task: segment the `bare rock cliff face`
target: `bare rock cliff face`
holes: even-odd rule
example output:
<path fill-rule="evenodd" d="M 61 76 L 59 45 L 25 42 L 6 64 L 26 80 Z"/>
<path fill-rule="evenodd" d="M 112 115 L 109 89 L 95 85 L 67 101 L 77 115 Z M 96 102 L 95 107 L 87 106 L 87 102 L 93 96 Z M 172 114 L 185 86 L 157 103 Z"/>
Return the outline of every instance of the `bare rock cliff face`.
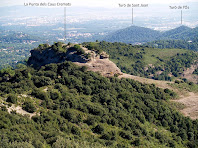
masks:
<path fill-rule="evenodd" d="M 75 50 L 68 50 L 65 54 L 64 52 L 62 53 L 57 52 L 51 48 L 47 48 L 49 49 L 42 50 L 38 50 L 36 49 L 31 51 L 31 56 L 28 61 L 28 65 L 30 65 L 34 67 L 34 68 L 38 68 L 47 64 L 54 63 L 61 63 L 65 61 L 66 60 L 73 62 L 77 62 L 84 63 L 88 60 L 81 55 L 77 54 Z"/>
<path fill-rule="evenodd" d="M 36 68 L 36 67 L 40 67 L 46 65 L 46 64 L 55 63 L 59 63 L 64 61 L 66 57 L 63 53 L 59 54 L 57 54 L 54 50 L 50 49 L 46 49 L 44 50 L 32 50 L 31 52 L 31 56 L 28 61 L 28 65 L 31 65 Z"/>
<path fill-rule="evenodd" d="M 101 54 L 96 54 L 96 52 L 86 49 L 88 48 L 82 47 L 83 53 L 79 52 L 72 47 L 65 49 L 65 52 L 62 52 L 54 50 L 50 47 L 46 49 L 36 49 L 31 51 L 31 56 L 28 61 L 28 65 L 30 65 L 34 67 L 35 68 L 39 68 L 47 64 L 54 63 L 60 63 L 65 61 L 65 60 L 73 62 L 78 65 L 81 66 L 85 66 L 89 69 L 88 70 L 101 73 L 104 76 L 113 76 L 116 74 L 120 75 L 122 73 L 118 67 L 111 61 L 109 59 L 109 55 L 103 51 Z"/>

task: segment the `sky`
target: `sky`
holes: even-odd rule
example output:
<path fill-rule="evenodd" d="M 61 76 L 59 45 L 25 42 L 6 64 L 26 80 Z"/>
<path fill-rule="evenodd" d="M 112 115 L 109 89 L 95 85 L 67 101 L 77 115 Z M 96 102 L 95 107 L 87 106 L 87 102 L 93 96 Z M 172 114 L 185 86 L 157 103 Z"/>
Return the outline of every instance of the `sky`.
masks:
<path fill-rule="evenodd" d="M 128 20 L 131 22 L 133 15 L 134 22 L 135 25 L 140 25 L 136 23 L 140 23 L 144 22 L 147 26 L 149 22 L 150 23 L 157 24 L 155 23 L 162 24 L 167 24 L 169 27 L 171 23 L 172 24 L 181 25 L 181 10 L 177 9 L 172 10 L 169 6 L 183 6 L 188 5 L 190 9 L 182 9 L 182 18 L 183 24 L 193 27 L 198 25 L 197 10 L 198 4 L 198 0 L 0 0 L 0 7 L 9 6 L 24 6 L 24 3 L 71 3 L 71 7 L 67 9 L 67 15 L 78 18 L 86 20 L 109 19 Z M 23 16 L 42 16 L 46 14 L 43 9 L 35 12 L 34 6 L 28 6 L 33 8 L 29 9 L 27 6 L 23 8 L 19 7 L 11 7 L 10 9 L 4 8 L 0 9 L 0 17 L 5 18 L 8 16 L 15 18 Z M 119 8 L 119 4 L 148 4 L 148 7 L 142 8 L 132 8 L 134 9 L 129 8 L 125 9 L 126 8 Z M 63 15 L 62 11 L 64 8 L 60 9 L 56 7 L 50 7 L 55 8 Z M 56 15 L 59 13 L 54 13 L 55 9 L 50 13 L 46 11 L 48 15 L 54 14 Z M 27 13 L 22 12 L 27 10 Z M 17 13 L 15 12 L 20 11 Z M 12 10 L 15 9 L 17 10 Z M 19 10 L 16 9 L 21 9 Z"/>
<path fill-rule="evenodd" d="M 0 0 L 0 6 L 9 6 L 20 5 L 24 5 L 25 2 L 30 3 L 28 2 L 35 3 L 46 2 L 46 3 L 50 2 L 52 3 L 56 2 L 63 3 L 63 2 L 67 3 L 71 3 L 73 7 L 74 6 L 91 7 L 108 7 L 106 8 L 117 7 L 118 5 L 118 3 L 126 3 L 143 4 L 162 4 L 183 3 L 193 2 L 197 2 L 197 0 Z"/>

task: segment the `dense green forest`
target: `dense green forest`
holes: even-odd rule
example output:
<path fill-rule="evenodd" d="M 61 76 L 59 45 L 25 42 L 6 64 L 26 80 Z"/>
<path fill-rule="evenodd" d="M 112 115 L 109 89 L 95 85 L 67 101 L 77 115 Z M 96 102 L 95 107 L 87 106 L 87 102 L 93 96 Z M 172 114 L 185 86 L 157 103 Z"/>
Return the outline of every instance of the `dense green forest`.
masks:
<path fill-rule="evenodd" d="M 132 26 L 130 27 L 116 31 L 113 33 L 106 36 L 103 40 L 109 42 L 116 42 L 131 43 L 136 44 L 134 43 L 149 42 L 155 40 L 160 36 L 160 32 L 147 28 L 135 26 Z"/>
<path fill-rule="evenodd" d="M 29 35 L 21 32 L 7 31 L 0 30 L 0 36 L 1 34 L 0 39 L 1 42 L 12 43 L 22 43 L 27 42 L 25 43 L 33 41 L 38 41 L 42 39 L 36 36 Z"/>
<path fill-rule="evenodd" d="M 10 66 L 14 67 L 18 64 L 16 63 L 20 63 L 20 62 L 25 60 L 26 59 L 30 56 L 30 50 L 35 47 L 38 46 L 38 43 L 30 44 L 32 45 L 28 44 L 14 43 L 0 43 L 0 69 L 5 68 L 8 66 Z"/>
<path fill-rule="evenodd" d="M 185 26 L 181 26 L 174 29 L 169 30 L 164 32 L 159 32 L 161 31 L 154 30 L 147 28 L 135 26 L 132 26 L 127 28 L 119 30 L 110 34 L 106 36 L 103 40 L 109 42 L 121 42 L 126 43 L 137 44 L 149 42 L 157 40 L 178 40 L 187 41 L 196 39 L 198 36 L 198 27 L 194 28 L 193 29 Z M 178 43 L 182 44 L 179 42 L 177 42 L 178 45 Z"/>
<path fill-rule="evenodd" d="M 85 67 L 79 67 L 68 61 L 63 62 L 65 63 L 51 64 L 43 66 L 37 70 L 29 66 L 20 66 L 14 70 L 10 68 L 0 70 L 0 115 L 0 147 L 5 148 L 25 147 L 28 148 L 37 147 L 35 148 L 50 147 L 56 148 L 63 147 L 149 147 L 175 147 L 179 148 L 186 147 L 196 148 L 198 145 L 198 120 L 193 121 L 189 118 L 183 116 L 174 108 L 170 106 L 169 100 L 176 97 L 175 93 L 168 89 L 164 89 L 157 88 L 154 84 L 150 85 L 141 83 L 130 79 L 119 79 L 115 77 L 106 78 L 97 73 L 87 71 Z M 6 108 L 13 104 L 20 106 L 29 113 L 37 113 L 31 119 L 27 116 L 23 116 L 13 111 L 9 114 Z M 92 43 L 89 48 L 96 46 Z"/>
<path fill-rule="evenodd" d="M 162 35 L 161 39 L 167 39 L 182 40 L 193 40 L 193 39 L 198 37 L 198 27 L 192 28 L 190 28 L 186 26 L 182 26 L 178 27 L 174 29 L 169 30 L 162 33 Z"/>
<path fill-rule="evenodd" d="M 136 81 L 129 79 L 105 78 L 96 73 L 86 71 L 85 67 L 80 68 L 69 62 L 65 62 L 60 64 L 52 64 L 44 66 L 37 70 L 30 67 L 15 70 L 7 69 L 1 71 L 0 93 L 1 97 L 1 102 L 9 106 L 12 104 L 20 105 L 25 110 L 31 113 L 36 111 L 38 114 L 30 119 L 15 112 L 8 113 L 6 107 L 1 105 L 0 136 L 0 147 L 52 147 L 57 148 L 61 146 L 75 147 L 128 147 L 132 146 L 151 147 L 197 147 L 198 131 L 197 133 L 198 124 L 197 120 L 193 121 L 185 117 L 169 106 L 169 99 L 174 98 L 175 93 L 167 89 L 163 90 L 152 85 L 142 84 Z"/>
<path fill-rule="evenodd" d="M 192 41 L 180 40 L 159 40 L 151 42 L 149 42 L 145 44 L 144 45 L 156 48 L 164 49 L 165 48 L 174 48 L 183 49 L 187 49 L 195 51 L 198 51 L 198 39 L 193 39 Z"/>
<path fill-rule="evenodd" d="M 195 52 L 182 49 L 158 49 L 147 47 L 149 46 L 130 45 L 123 43 L 111 43 L 103 41 L 104 42 L 88 43 L 83 43 L 84 46 L 93 46 L 93 48 L 106 51 L 110 56 L 110 58 L 122 71 L 126 73 L 143 77 L 151 78 L 159 80 L 166 80 L 170 81 L 174 79 L 175 77 L 179 77 L 185 68 L 189 68 L 194 62 L 197 58 L 197 53 Z"/>

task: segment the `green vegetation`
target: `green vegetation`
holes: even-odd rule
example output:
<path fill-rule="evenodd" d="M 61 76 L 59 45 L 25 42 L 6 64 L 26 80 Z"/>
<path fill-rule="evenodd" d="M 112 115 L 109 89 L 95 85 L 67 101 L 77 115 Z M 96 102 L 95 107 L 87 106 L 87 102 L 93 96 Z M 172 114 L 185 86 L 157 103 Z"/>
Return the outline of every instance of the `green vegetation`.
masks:
<path fill-rule="evenodd" d="M 193 92 L 197 93 L 198 91 L 198 85 L 193 83 L 194 82 L 190 82 L 185 79 L 183 80 L 175 80 L 175 83 L 168 84 L 174 88 L 176 88 L 180 90 L 181 91 L 185 90 L 189 92 Z"/>
<path fill-rule="evenodd" d="M 13 67 L 16 66 L 16 63 L 20 63 L 21 62 L 25 59 L 29 57 L 30 51 L 32 49 L 39 45 L 39 44 L 41 40 L 39 37 L 31 36 L 33 35 L 28 35 L 24 33 L 19 32 L 9 31 L 0 30 L 0 69 L 7 67 L 10 65 Z"/>
<path fill-rule="evenodd" d="M 134 75 L 161 80 L 165 80 L 170 81 L 174 79 L 174 77 L 179 77 L 185 68 L 189 68 L 194 62 L 197 58 L 197 53 L 190 51 L 182 49 L 158 49 L 150 48 L 147 46 L 130 45 L 123 43 L 111 43 L 103 41 L 104 42 L 96 43 L 83 43 L 83 45 L 87 47 L 91 44 L 96 44 L 98 48 L 105 51 L 110 55 L 110 59 L 123 71 L 121 72 L 128 73 Z"/>
<path fill-rule="evenodd" d="M 56 42 L 52 45 L 52 49 L 56 51 L 58 53 L 66 53 L 67 51 L 67 49 L 65 44 L 61 42 Z M 45 47 L 44 49 L 46 49 Z"/>
<path fill-rule="evenodd" d="M 161 33 L 158 31 L 147 28 L 135 26 L 132 26 L 127 28 L 119 30 L 111 34 L 107 35 L 104 39 L 104 41 L 111 42 L 116 42 L 131 43 L 133 44 L 138 43 L 147 42 L 155 40 L 160 37 Z"/>
<path fill-rule="evenodd" d="M 196 69 L 193 71 L 193 75 L 194 74 L 198 75 L 198 69 Z"/>
<path fill-rule="evenodd" d="M 52 48 L 52 49 L 58 53 L 66 53 L 67 51 L 66 45 L 64 43 L 60 42 L 53 42 L 55 43 L 51 46 L 48 44 L 41 44 L 36 48 L 34 48 L 34 50 L 38 50 L 41 51 Z"/>
<path fill-rule="evenodd" d="M 167 48 L 174 48 L 183 49 L 187 49 L 195 51 L 198 51 L 198 39 L 195 39 L 191 41 L 185 40 L 160 40 L 147 43 L 145 45 L 156 48 L 164 49 Z"/>
<path fill-rule="evenodd" d="M 181 26 L 174 29 L 170 30 L 169 30 L 163 33 L 162 35 L 163 35 L 161 39 L 166 39 L 181 40 L 192 40 L 198 37 L 197 35 L 198 29 L 198 27 L 192 28 L 190 28 L 186 26 Z"/>
<path fill-rule="evenodd" d="M 22 108 L 26 111 L 30 113 L 32 113 L 36 111 L 36 107 L 34 106 L 32 102 L 28 101 L 25 101 L 22 106 Z"/>
<path fill-rule="evenodd" d="M 79 67 L 70 62 L 65 62 L 58 64 L 51 64 L 43 66 L 37 70 L 30 67 L 14 70 L 14 75 L 10 75 L 8 80 L 3 77 L 7 77 L 6 73 L 1 73 L 0 90 L 1 101 L 7 101 L 3 99 L 10 95 L 22 96 L 17 98 L 17 104 L 20 105 L 29 112 L 39 112 L 39 114 L 30 118 L 13 112 L 9 114 L 6 110 L 4 106 L 0 107 L 0 147 L 4 148 L 11 147 L 50 147 L 54 148 L 63 147 L 119 147 L 174 147 L 180 148 L 185 147 L 198 147 L 198 120 L 193 121 L 185 117 L 179 113 L 169 105 L 169 99 L 174 98 L 174 93 L 170 90 L 157 88 L 153 85 L 148 85 L 129 79 L 106 78 L 94 72 L 89 72 L 83 67 Z M 138 49 L 133 47 L 134 51 Z M 101 43 L 99 46 L 105 45 Z"/>
<path fill-rule="evenodd" d="M 85 47 L 89 50 L 95 51 L 97 54 L 101 54 L 103 50 L 99 48 L 99 47 L 97 43 L 99 42 L 93 43 L 95 42 L 92 42 L 87 45 Z"/>
<path fill-rule="evenodd" d="M 177 28 L 173 29 L 163 32 L 158 31 L 147 28 L 135 26 L 132 26 L 127 28 L 119 30 L 111 34 L 107 35 L 104 39 L 104 41 L 111 42 L 118 42 L 135 44 L 144 43 L 153 41 L 158 40 L 182 40 L 180 41 L 176 41 L 173 43 L 178 44 L 179 42 L 179 45 L 171 45 L 171 43 L 168 43 L 171 48 L 177 47 L 176 48 L 180 47 L 183 48 L 187 46 L 189 44 L 183 44 L 183 41 L 187 41 L 192 40 L 190 41 L 197 39 L 198 35 L 198 27 L 194 28 L 193 29 L 185 26 L 181 26 Z M 166 43 L 170 41 L 161 41 L 164 42 L 161 47 L 167 48 L 165 44 Z M 194 46 L 195 45 L 197 48 L 197 44 L 193 44 L 192 47 L 188 47 L 189 48 L 193 48 Z M 182 46 L 183 45 L 184 45 L 184 47 Z"/>
<path fill-rule="evenodd" d="M 17 98 L 14 94 L 10 94 L 7 99 L 6 101 L 11 103 L 16 104 L 17 102 Z"/>
<path fill-rule="evenodd" d="M 79 46 L 81 45 L 74 45 L 74 49 L 78 52 L 76 53 L 80 55 L 82 54 L 85 54 L 85 51 Z"/>

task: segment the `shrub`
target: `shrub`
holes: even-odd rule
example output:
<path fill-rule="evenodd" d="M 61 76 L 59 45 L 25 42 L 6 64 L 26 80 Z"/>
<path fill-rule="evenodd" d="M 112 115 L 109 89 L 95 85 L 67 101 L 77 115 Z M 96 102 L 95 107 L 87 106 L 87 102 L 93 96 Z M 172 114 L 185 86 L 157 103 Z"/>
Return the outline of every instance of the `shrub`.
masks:
<path fill-rule="evenodd" d="M 54 90 L 50 92 L 51 99 L 54 100 L 61 99 L 61 95 L 60 92 L 56 91 L 58 90 Z"/>
<path fill-rule="evenodd" d="M 73 126 L 71 130 L 71 133 L 77 135 L 81 135 L 80 129 L 78 127 L 74 126 Z"/>
<path fill-rule="evenodd" d="M 189 82 L 189 85 L 194 85 L 194 83 L 193 82 Z"/>
<path fill-rule="evenodd" d="M 65 109 L 67 110 L 63 110 L 61 114 L 64 118 L 71 122 L 76 123 L 83 121 L 82 120 L 82 116 L 74 111 L 75 110 Z"/>
<path fill-rule="evenodd" d="M 92 130 L 94 133 L 101 134 L 104 132 L 104 127 L 101 125 L 97 125 L 96 127 L 92 128 Z"/>
<path fill-rule="evenodd" d="M 7 113 L 7 109 L 6 106 L 0 106 L 1 110 L 2 111 L 6 111 Z"/>
<path fill-rule="evenodd" d="M 42 76 L 38 77 L 40 76 L 37 76 L 33 78 L 33 83 L 34 81 L 35 86 L 40 87 L 44 86 L 51 85 L 51 78 Z"/>
<path fill-rule="evenodd" d="M 97 121 L 98 120 L 94 117 L 88 117 L 86 121 L 84 122 L 87 123 L 89 125 L 94 125 Z"/>
<path fill-rule="evenodd" d="M 31 94 L 32 95 L 37 98 L 43 100 L 48 100 L 49 98 L 47 94 L 47 93 L 44 92 L 38 89 L 34 89 Z"/>
<path fill-rule="evenodd" d="M 36 111 L 36 107 L 34 106 L 32 102 L 27 101 L 23 103 L 22 108 L 26 111 L 30 113 L 32 113 Z"/>
<path fill-rule="evenodd" d="M 9 102 L 15 104 L 17 103 L 17 99 L 16 95 L 12 94 L 10 94 L 7 99 L 6 102 Z"/>
<path fill-rule="evenodd" d="M 140 144 L 140 139 L 136 138 L 134 142 L 135 147 L 136 146 L 139 146 Z"/>
<path fill-rule="evenodd" d="M 131 133 L 127 132 L 121 131 L 119 135 L 123 138 L 129 140 L 133 139 L 132 138 L 132 137 Z"/>
<path fill-rule="evenodd" d="M 106 140 L 110 140 L 111 138 L 112 137 L 108 134 L 107 133 L 103 134 L 100 138 Z"/>
<path fill-rule="evenodd" d="M 81 45 L 74 45 L 74 48 L 77 52 L 77 54 L 85 54 L 85 51 L 79 46 Z"/>

